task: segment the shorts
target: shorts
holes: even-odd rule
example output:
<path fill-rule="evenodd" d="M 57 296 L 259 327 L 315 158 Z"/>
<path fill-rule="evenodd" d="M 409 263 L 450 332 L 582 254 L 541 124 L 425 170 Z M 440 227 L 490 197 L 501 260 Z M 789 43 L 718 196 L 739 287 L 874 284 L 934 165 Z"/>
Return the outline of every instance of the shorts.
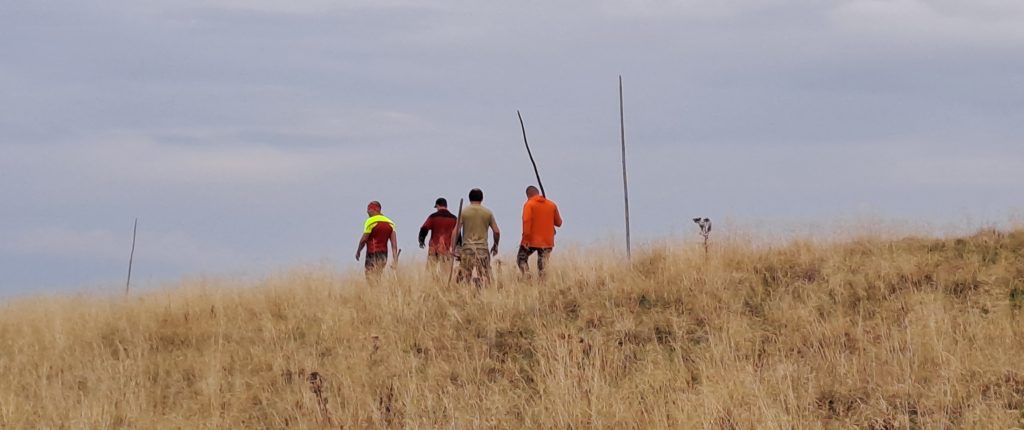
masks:
<path fill-rule="evenodd" d="M 426 267 L 429 272 L 435 274 L 433 275 L 447 274 L 451 267 L 453 258 L 451 254 L 428 254 Z"/>
<path fill-rule="evenodd" d="M 444 264 L 448 263 L 452 261 L 452 254 L 448 254 L 430 253 L 427 258 L 428 263 L 435 265 Z"/>
<path fill-rule="evenodd" d="M 374 273 L 380 273 L 386 268 L 388 256 L 387 252 L 367 252 L 365 259 L 365 270 L 367 274 Z"/>
<path fill-rule="evenodd" d="M 464 247 L 461 251 L 459 259 L 459 270 L 458 281 L 462 282 L 472 278 L 473 270 L 476 269 L 481 279 L 491 279 L 491 264 L 490 266 L 491 257 L 490 252 L 485 248 Z"/>
<path fill-rule="evenodd" d="M 517 256 L 517 263 L 521 271 L 525 273 L 525 272 L 529 271 L 528 259 L 535 251 L 538 255 L 537 262 L 538 272 L 543 273 L 547 265 L 547 261 L 553 248 L 537 248 L 520 246 Z"/>

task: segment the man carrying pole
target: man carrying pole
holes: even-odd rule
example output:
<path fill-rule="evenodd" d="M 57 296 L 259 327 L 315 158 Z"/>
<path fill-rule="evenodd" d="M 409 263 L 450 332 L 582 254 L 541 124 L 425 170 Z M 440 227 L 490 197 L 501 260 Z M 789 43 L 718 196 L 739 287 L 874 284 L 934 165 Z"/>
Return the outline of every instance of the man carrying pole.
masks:
<path fill-rule="evenodd" d="M 474 268 L 477 272 L 481 280 L 477 287 L 489 283 L 491 276 L 490 258 L 497 255 L 500 238 L 500 231 L 493 213 L 482 205 L 483 193 L 480 189 L 473 189 L 469 193 L 470 206 L 462 211 L 455 229 L 452 233 L 451 241 L 455 244 L 457 235 L 462 231 L 462 247 L 458 254 L 459 264 L 457 282 L 465 282 L 472 279 Z M 488 251 L 488 228 L 492 231 L 494 243 Z"/>
<path fill-rule="evenodd" d="M 394 222 L 381 214 L 381 204 L 377 201 L 371 201 L 367 208 L 368 219 L 364 222 L 364 229 L 355 256 L 358 261 L 365 246 L 366 249 L 365 268 L 367 280 L 372 283 L 378 280 L 386 267 L 388 256 L 388 242 L 390 242 L 391 248 L 395 256 L 392 264 L 397 264 L 399 252 Z"/>
<path fill-rule="evenodd" d="M 522 237 L 517 257 L 518 266 L 524 275 L 529 272 L 528 258 L 535 252 L 538 254 L 537 263 L 539 277 L 544 277 L 547 260 L 554 246 L 555 229 L 562 226 L 562 220 L 557 206 L 553 201 L 549 200 L 535 187 L 531 185 L 525 190 L 528 199 L 523 208 L 522 220 L 523 224 Z"/>
<path fill-rule="evenodd" d="M 435 212 L 429 215 L 419 231 L 419 245 L 421 249 L 428 246 L 426 240 L 429 233 L 430 237 L 428 253 L 428 269 L 432 272 L 437 273 L 439 267 L 444 266 L 451 262 L 451 238 L 457 222 L 457 217 L 448 210 L 446 198 L 440 197 L 435 202 Z"/>

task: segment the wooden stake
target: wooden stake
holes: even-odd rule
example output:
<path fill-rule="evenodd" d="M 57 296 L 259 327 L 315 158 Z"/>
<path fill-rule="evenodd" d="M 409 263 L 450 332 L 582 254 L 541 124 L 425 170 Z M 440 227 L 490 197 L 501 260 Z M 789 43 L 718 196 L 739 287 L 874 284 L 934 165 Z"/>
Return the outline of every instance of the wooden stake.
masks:
<path fill-rule="evenodd" d="M 133 229 L 133 235 L 128 270 L 126 285 L 125 294 L 128 295 L 130 290 L 130 284 L 134 252 L 136 240 L 137 226 L 138 220 L 139 219 L 135 218 Z"/>
<path fill-rule="evenodd" d="M 450 272 L 448 278 L 447 285 L 450 286 L 455 269 L 454 251 L 456 247 L 457 239 L 459 235 L 459 230 L 461 222 L 461 215 L 463 207 L 464 199 L 460 198 L 460 202 L 457 217 L 457 221 L 455 231 L 454 230 L 450 246 L 451 264 Z"/>
<path fill-rule="evenodd" d="M 624 126 L 624 112 L 623 93 L 622 78 L 619 74 L 620 121 L 620 130 L 622 161 L 622 170 L 624 193 L 625 222 L 626 232 L 626 243 L 627 259 L 631 259 L 630 215 L 628 193 L 628 188 L 626 162 L 626 152 Z"/>
<path fill-rule="evenodd" d="M 517 114 L 520 122 L 525 145 L 528 152 L 529 157 L 534 170 L 535 174 L 542 196 L 546 197 L 546 195 L 539 173 L 537 166 L 529 146 L 528 143 L 524 123 L 520 112 L 517 109 Z"/>
<path fill-rule="evenodd" d="M 706 217 L 698 217 L 693 219 L 700 229 L 700 234 L 703 238 L 703 245 L 705 253 L 705 256 L 707 259 L 709 247 L 709 238 L 712 228 L 712 224 L 710 219 Z"/>

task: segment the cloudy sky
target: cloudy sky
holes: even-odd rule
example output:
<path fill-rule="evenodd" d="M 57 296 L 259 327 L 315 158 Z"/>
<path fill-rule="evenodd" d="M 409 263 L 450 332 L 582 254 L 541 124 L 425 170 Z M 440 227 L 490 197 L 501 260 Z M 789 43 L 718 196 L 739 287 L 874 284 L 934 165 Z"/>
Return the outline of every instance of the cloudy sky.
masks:
<path fill-rule="evenodd" d="M 368 199 L 379 199 L 398 224 L 404 255 L 417 255 L 415 232 L 439 194 L 455 201 L 471 187 L 481 187 L 509 237 L 515 238 L 523 187 L 533 181 L 514 112 L 522 110 L 549 195 L 558 202 L 568 222 L 559 237 L 562 243 L 606 243 L 622 236 L 621 177 L 619 172 L 617 75 L 624 75 L 634 229 L 639 240 L 693 232 L 688 217 L 705 215 L 751 226 L 806 220 L 832 220 L 861 215 L 934 223 L 999 223 L 1020 215 L 1024 197 L 1024 2 L 1016 0 L 581 0 L 516 2 L 385 0 L 41 0 L 0 3 L 0 295 L 108 287 L 123 282 L 133 218 L 141 218 L 135 279 L 150 284 L 198 274 L 260 274 L 306 263 L 326 263 L 342 270 L 356 266 L 352 256 Z M 513 253 L 515 239 L 506 239 L 505 254 Z"/>

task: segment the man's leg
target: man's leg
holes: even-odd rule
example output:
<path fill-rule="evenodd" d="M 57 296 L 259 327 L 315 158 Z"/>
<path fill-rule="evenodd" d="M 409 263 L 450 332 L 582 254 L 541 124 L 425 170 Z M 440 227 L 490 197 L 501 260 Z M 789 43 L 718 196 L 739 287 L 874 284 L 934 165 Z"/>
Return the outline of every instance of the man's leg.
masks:
<path fill-rule="evenodd" d="M 478 268 L 483 285 L 489 284 L 492 276 L 491 263 L 491 258 L 490 253 L 485 251 L 479 261 Z"/>
<path fill-rule="evenodd" d="M 539 274 L 543 277 L 545 275 L 545 271 L 550 253 L 552 252 L 552 248 L 546 248 L 542 249 L 537 249 L 538 255 L 537 263 L 538 269 Z"/>
<path fill-rule="evenodd" d="M 477 264 L 476 261 L 477 258 L 475 249 L 463 247 L 459 261 L 459 265 L 457 278 L 457 282 L 460 283 L 466 282 L 472 279 L 473 268 Z"/>
<path fill-rule="evenodd" d="M 435 277 L 439 279 L 443 278 L 447 279 L 448 274 L 452 268 L 453 261 L 453 257 L 449 254 L 436 254 L 435 257 L 435 265 L 432 270 L 435 275 Z"/>
<path fill-rule="evenodd" d="M 428 254 L 426 269 L 432 277 L 437 278 L 441 275 L 442 268 L 447 268 L 447 264 L 444 264 L 444 256 L 434 253 Z"/>
<path fill-rule="evenodd" d="M 532 254 L 533 250 L 521 245 L 518 252 L 517 257 L 517 263 L 521 273 L 525 274 L 529 271 L 528 260 L 529 256 Z"/>
<path fill-rule="evenodd" d="M 365 258 L 365 273 L 367 281 L 374 285 L 378 281 L 386 265 L 387 257 L 387 253 L 368 253 Z"/>

